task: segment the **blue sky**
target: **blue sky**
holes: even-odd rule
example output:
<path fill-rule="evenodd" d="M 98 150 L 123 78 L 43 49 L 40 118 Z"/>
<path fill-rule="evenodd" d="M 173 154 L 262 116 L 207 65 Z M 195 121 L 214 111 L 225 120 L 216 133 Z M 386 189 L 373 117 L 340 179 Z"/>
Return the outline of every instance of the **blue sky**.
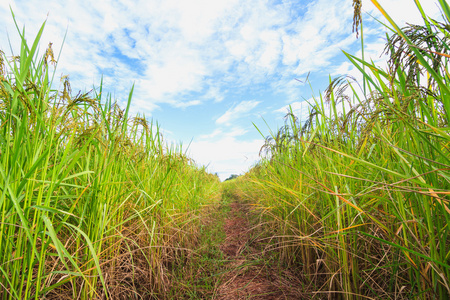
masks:
<path fill-rule="evenodd" d="M 358 55 L 360 51 L 360 42 L 352 31 L 352 0 L 299 0 L 285 1 L 241 0 L 141 1 L 121 0 L 101 1 L 5 0 L 0 3 L 0 49 L 10 56 L 8 35 L 14 52 L 18 52 L 19 42 L 9 9 L 11 5 L 19 24 L 25 25 L 30 42 L 44 20 L 48 19 L 41 46 L 42 52 L 51 41 L 55 52 L 59 52 L 67 29 L 67 35 L 58 64 L 57 74 L 68 75 L 75 93 L 79 90 L 86 91 L 99 84 L 103 75 L 105 89 L 124 105 L 133 82 L 135 87 L 131 110 L 133 114 L 144 114 L 160 124 L 167 142 L 182 143 L 192 158 L 200 165 L 208 165 L 209 172 L 218 173 L 222 180 L 230 175 L 243 173 L 258 160 L 258 153 L 264 141 L 252 123 L 257 125 L 265 135 L 270 134 L 264 119 L 274 131 L 282 125 L 287 106 L 291 104 L 299 115 L 305 114 L 308 106 L 301 102 L 326 89 L 329 75 L 358 74 L 345 59 L 342 50 Z M 381 17 L 369 1 L 363 1 L 366 55 L 383 65 L 385 58 L 380 56 L 384 43 L 385 30 L 365 13 Z M 417 23 L 421 21 L 412 0 L 383 0 L 380 4 L 401 24 L 406 22 Z M 430 15 L 439 16 L 436 0 L 425 0 L 421 3 Z M 305 80 L 308 73 L 311 86 L 295 79 Z"/>

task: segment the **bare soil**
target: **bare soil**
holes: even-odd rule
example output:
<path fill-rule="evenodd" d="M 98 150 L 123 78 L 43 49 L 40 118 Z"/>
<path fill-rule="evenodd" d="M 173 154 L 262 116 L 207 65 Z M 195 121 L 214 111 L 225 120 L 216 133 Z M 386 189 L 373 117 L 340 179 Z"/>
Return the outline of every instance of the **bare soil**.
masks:
<path fill-rule="evenodd" d="M 221 300 L 248 299 L 266 299 L 270 300 L 279 299 L 306 299 L 302 293 L 302 285 L 297 276 L 288 269 L 283 268 L 275 261 L 267 257 L 268 254 L 263 251 L 264 247 L 261 241 L 257 237 L 256 229 L 250 226 L 251 212 L 246 205 L 239 201 L 237 198 L 231 205 L 231 209 L 226 218 L 224 224 L 224 230 L 226 234 L 226 240 L 220 245 L 220 249 L 227 258 L 226 270 L 222 276 L 220 283 L 217 289 L 215 299 Z"/>

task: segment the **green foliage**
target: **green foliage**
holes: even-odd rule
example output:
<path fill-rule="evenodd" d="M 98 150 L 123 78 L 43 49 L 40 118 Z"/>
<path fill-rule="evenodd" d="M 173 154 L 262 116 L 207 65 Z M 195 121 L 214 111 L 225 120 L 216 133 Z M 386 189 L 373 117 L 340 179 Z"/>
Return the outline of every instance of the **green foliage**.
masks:
<path fill-rule="evenodd" d="M 373 64 L 346 53 L 347 57 L 362 74 L 364 79 L 362 93 L 351 77 L 340 77 L 330 81 L 328 89 L 313 103 L 308 121 L 301 125 L 292 112 L 287 115 L 285 126 L 268 137 L 262 151 L 264 155 L 258 165 L 245 175 L 247 183 L 246 192 L 259 208 L 271 231 L 277 236 L 282 259 L 291 264 L 298 264 L 312 283 L 311 290 L 323 292 L 330 291 L 346 299 L 369 297 L 379 299 L 448 299 L 450 295 L 450 231 L 448 226 L 450 219 L 450 138 L 449 131 L 450 109 L 450 78 L 448 73 L 450 12 L 445 1 L 440 1 L 445 20 L 441 23 L 427 17 L 421 9 L 425 25 L 409 25 L 401 30 L 375 0 L 374 2 L 396 31 L 388 40 L 385 51 L 390 55 L 390 68 L 386 71 Z"/>
<path fill-rule="evenodd" d="M 218 178 L 198 168 L 182 154 L 181 148 L 166 146 L 157 126 L 139 116 L 132 117 L 128 114 L 133 88 L 130 93 L 126 109 L 122 109 L 108 96 L 103 95 L 101 86 L 92 94 L 72 95 L 68 78 L 63 78 L 63 91 L 54 90 L 51 70 L 55 62 L 50 44 L 43 58 L 39 58 L 37 50 L 45 23 L 40 29 L 31 47 L 25 41 L 24 32 L 19 31 L 22 41 L 19 55 L 10 60 L 1 52 L 0 67 L 0 215 L 0 299 L 58 298 L 77 299 L 153 297 L 164 291 L 168 281 L 168 266 L 176 262 L 181 253 L 193 245 L 198 230 L 197 213 L 203 204 L 218 193 Z"/>

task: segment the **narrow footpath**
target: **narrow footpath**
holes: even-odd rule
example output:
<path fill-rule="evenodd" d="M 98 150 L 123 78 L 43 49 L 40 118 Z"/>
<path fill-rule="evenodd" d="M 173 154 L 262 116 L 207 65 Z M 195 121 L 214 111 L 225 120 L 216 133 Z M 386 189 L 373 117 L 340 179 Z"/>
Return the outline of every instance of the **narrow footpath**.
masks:
<path fill-rule="evenodd" d="M 219 247 L 226 259 L 224 266 L 225 269 L 217 287 L 215 299 L 223 300 L 244 299 L 306 299 L 301 292 L 301 284 L 295 275 L 288 270 L 281 268 L 270 253 L 266 253 L 264 244 L 258 236 L 258 228 L 251 226 L 252 213 L 244 203 L 235 196 L 230 204 L 230 209 L 226 215 L 223 227 L 226 237 L 222 244 Z"/>

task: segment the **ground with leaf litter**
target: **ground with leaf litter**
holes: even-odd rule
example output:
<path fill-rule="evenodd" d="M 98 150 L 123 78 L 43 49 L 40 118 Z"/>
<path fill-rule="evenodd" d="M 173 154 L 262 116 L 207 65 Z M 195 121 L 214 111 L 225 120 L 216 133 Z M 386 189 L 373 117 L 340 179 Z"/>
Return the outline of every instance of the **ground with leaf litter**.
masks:
<path fill-rule="evenodd" d="M 231 209 L 226 216 L 224 223 L 225 239 L 219 247 L 227 259 L 225 266 L 226 271 L 222 275 L 219 286 L 217 287 L 215 299 L 225 300 L 244 299 L 266 299 L 270 300 L 279 299 L 307 299 L 302 293 L 302 285 L 297 276 L 288 269 L 280 267 L 278 263 L 270 259 L 270 254 L 266 253 L 264 244 L 258 234 L 258 227 L 254 226 L 252 227 L 250 223 L 252 213 L 245 204 L 238 199 L 235 199 L 230 205 Z"/>

